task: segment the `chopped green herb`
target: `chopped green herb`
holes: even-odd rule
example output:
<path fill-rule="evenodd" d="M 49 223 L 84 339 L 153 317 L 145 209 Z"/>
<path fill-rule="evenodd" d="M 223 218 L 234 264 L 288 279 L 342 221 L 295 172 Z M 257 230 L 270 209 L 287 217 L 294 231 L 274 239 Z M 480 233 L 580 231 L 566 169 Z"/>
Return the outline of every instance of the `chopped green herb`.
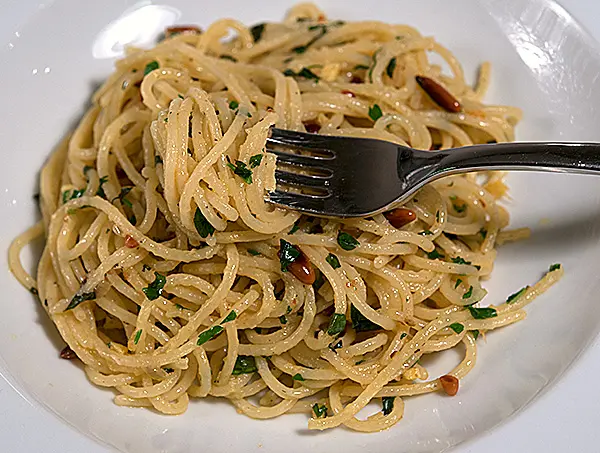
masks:
<path fill-rule="evenodd" d="M 233 62 L 237 62 L 238 60 L 232 56 L 223 54 L 219 58 L 232 61 Z"/>
<path fill-rule="evenodd" d="M 247 249 L 247 250 L 250 255 L 255 256 L 260 255 L 260 252 L 257 251 L 253 249 Z"/>
<path fill-rule="evenodd" d="M 104 191 L 103 186 L 107 181 L 108 183 L 108 176 L 104 176 L 99 179 L 99 186 L 97 191 L 96 194 L 97 195 L 105 199 L 106 199 L 106 195 Z"/>
<path fill-rule="evenodd" d="M 143 264 L 142 270 L 144 271 L 148 271 L 152 269 L 151 268 L 148 264 Z"/>
<path fill-rule="evenodd" d="M 322 418 L 327 417 L 327 412 L 328 410 L 326 405 L 324 403 L 321 407 L 318 403 L 315 403 L 312 407 L 314 413 L 317 418 Z"/>
<path fill-rule="evenodd" d="M 308 68 L 304 67 L 297 73 L 296 73 L 290 69 L 286 69 L 283 73 L 284 75 L 294 77 L 302 77 L 308 79 L 312 79 L 316 81 L 317 83 L 320 79 L 319 76 L 318 76 Z"/>
<path fill-rule="evenodd" d="M 198 347 L 199 346 L 211 340 L 223 332 L 224 328 L 220 325 L 216 325 L 203 332 L 199 334 L 197 342 Z"/>
<path fill-rule="evenodd" d="M 457 289 L 459 285 L 463 282 L 462 279 L 457 279 L 455 284 L 454 288 Z"/>
<path fill-rule="evenodd" d="M 146 65 L 144 71 L 144 76 L 145 76 L 151 72 L 159 68 L 159 63 L 156 61 L 152 61 Z"/>
<path fill-rule="evenodd" d="M 320 272 L 319 271 L 316 279 L 312 286 L 316 293 L 321 287 L 322 287 L 325 282 L 325 280 L 322 273 Z"/>
<path fill-rule="evenodd" d="M 471 262 L 469 261 L 464 260 L 462 257 L 458 256 L 451 259 L 452 262 L 456 264 L 460 264 L 471 265 Z"/>
<path fill-rule="evenodd" d="M 234 100 L 229 103 L 229 107 L 231 110 L 235 110 L 238 109 L 239 105 L 240 104 L 236 101 Z"/>
<path fill-rule="evenodd" d="M 549 268 L 549 272 L 552 272 L 560 269 L 561 268 L 561 264 L 557 264 L 559 263 L 555 264 L 552 264 Z"/>
<path fill-rule="evenodd" d="M 213 225 L 208 221 L 199 208 L 196 208 L 194 219 L 194 224 L 196 229 L 198 233 L 202 238 L 206 238 L 214 233 L 215 229 Z"/>
<path fill-rule="evenodd" d="M 479 330 L 474 330 L 471 332 L 475 340 L 477 340 L 478 336 L 479 336 L 480 332 Z"/>
<path fill-rule="evenodd" d="M 252 156 L 251 156 L 249 160 L 249 164 L 250 168 L 254 168 L 260 165 L 263 157 L 263 154 L 257 154 Z"/>
<path fill-rule="evenodd" d="M 512 294 L 507 298 L 506 303 L 509 304 L 516 302 L 529 288 L 529 286 L 524 287 L 518 291 Z"/>
<path fill-rule="evenodd" d="M 350 315 L 351 319 L 352 327 L 356 332 L 361 332 L 377 330 L 382 330 L 381 326 L 378 325 L 367 318 L 353 305 L 351 305 Z"/>
<path fill-rule="evenodd" d="M 395 397 L 383 397 L 382 400 L 382 411 L 384 415 L 389 415 L 392 411 L 394 407 L 394 403 Z"/>
<path fill-rule="evenodd" d="M 295 221 L 292 227 L 288 233 L 289 235 L 294 234 L 297 230 L 298 232 L 299 227 L 300 219 L 299 219 Z"/>
<path fill-rule="evenodd" d="M 340 247 L 345 250 L 348 251 L 355 249 L 359 245 L 359 241 L 349 234 L 345 232 L 340 231 L 337 237 L 337 241 Z"/>
<path fill-rule="evenodd" d="M 287 325 L 287 319 L 285 315 L 281 315 L 279 318 L 280 323 L 285 325 L 286 323 Z"/>
<path fill-rule="evenodd" d="M 167 367 L 163 369 L 166 373 L 170 373 L 169 374 L 174 372 L 174 369 L 169 367 Z"/>
<path fill-rule="evenodd" d="M 355 361 L 355 365 L 359 365 L 365 362 L 365 359 L 362 359 L 356 362 Z"/>
<path fill-rule="evenodd" d="M 488 307 L 482 308 L 478 308 L 471 306 L 466 307 L 468 308 L 473 318 L 478 319 L 485 319 L 492 318 L 497 316 L 497 311 L 493 308 Z"/>
<path fill-rule="evenodd" d="M 341 265 L 337 256 L 331 253 L 330 252 L 326 258 L 327 263 L 328 263 L 334 268 L 332 269 L 337 269 L 341 267 Z"/>
<path fill-rule="evenodd" d="M 162 295 L 163 289 L 166 283 L 166 277 L 162 275 L 155 271 L 155 280 L 146 287 L 141 289 L 149 300 L 154 300 Z"/>
<path fill-rule="evenodd" d="M 338 313 L 334 313 L 330 320 L 329 326 L 327 332 L 330 336 L 335 336 L 341 333 L 345 329 L 346 323 L 346 318 L 344 314 Z"/>
<path fill-rule="evenodd" d="M 96 295 L 95 291 L 94 291 L 86 293 L 78 294 L 77 294 L 73 297 L 66 309 L 67 310 L 73 309 L 81 303 L 85 301 L 92 300 L 96 299 Z"/>
<path fill-rule="evenodd" d="M 467 207 L 466 203 L 461 204 L 463 205 L 453 204 L 453 208 L 454 208 L 456 212 L 460 213 L 464 212 L 467 208 Z"/>
<path fill-rule="evenodd" d="M 359 65 L 354 66 L 353 70 L 368 70 L 369 68 L 369 66 L 361 64 L 357 64 Z"/>
<path fill-rule="evenodd" d="M 480 228 L 479 234 L 481 235 L 482 239 L 485 239 L 487 235 L 487 230 L 483 228 L 481 230 Z"/>
<path fill-rule="evenodd" d="M 317 25 L 313 25 L 308 27 L 308 31 L 319 30 L 319 34 L 314 37 L 305 45 L 299 46 L 292 48 L 292 51 L 298 54 L 305 53 L 308 48 L 324 35 L 327 33 L 327 26 L 323 24 L 319 24 Z"/>
<path fill-rule="evenodd" d="M 288 306 L 286 310 L 286 314 L 288 314 L 292 312 L 292 307 L 290 306 Z"/>
<path fill-rule="evenodd" d="M 436 211 L 436 221 L 439 222 L 440 218 L 440 211 L 438 211 L 440 210 Z"/>
<path fill-rule="evenodd" d="M 62 197 L 63 204 L 67 203 L 70 200 L 82 197 L 85 192 L 85 189 L 76 189 L 71 191 L 67 190 L 68 191 L 63 192 Z"/>
<path fill-rule="evenodd" d="M 466 291 L 462 297 L 464 299 L 468 299 L 472 296 L 473 290 L 473 286 L 470 286 L 468 290 Z"/>
<path fill-rule="evenodd" d="M 374 121 L 377 121 L 379 118 L 383 116 L 383 114 L 381 109 L 378 104 L 374 104 L 373 106 L 369 108 L 368 116 Z"/>
<path fill-rule="evenodd" d="M 301 381 L 305 381 L 305 380 L 301 374 L 299 373 L 295 374 L 292 378 L 294 380 Z"/>
<path fill-rule="evenodd" d="M 456 333 L 459 334 L 464 330 L 464 326 L 462 324 L 458 323 L 454 323 L 448 326 Z"/>
<path fill-rule="evenodd" d="M 225 324 L 226 323 L 234 320 L 237 318 L 237 314 L 235 310 L 232 310 L 223 320 L 221 324 Z"/>
<path fill-rule="evenodd" d="M 388 64 L 386 68 L 386 72 L 389 77 L 392 78 L 396 67 L 397 62 L 396 57 L 393 57 Z"/>
<path fill-rule="evenodd" d="M 422 232 L 418 234 L 423 235 L 434 235 L 432 234 L 434 233 L 429 230 L 425 230 Z"/>
<path fill-rule="evenodd" d="M 282 271 L 285 272 L 287 271 L 289 265 L 295 261 L 300 255 L 300 251 L 294 246 L 288 242 L 280 238 L 280 244 L 279 257 Z"/>
<path fill-rule="evenodd" d="M 137 345 L 140 339 L 142 332 L 141 328 L 140 330 L 137 331 L 134 337 L 134 344 L 136 344 Z"/>
<path fill-rule="evenodd" d="M 155 158 L 155 165 L 162 164 L 163 162 L 163 161 L 161 157 L 161 156 L 156 155 Z"/>
<path fill-rule="evenodd" d="M 438 249 L 434 249 L 433 251 L 428 253 L 427 255 L 429 259 L 439 259 L 444 258 L 444 255 L 440 254 L 437 250 Z"/>
<path fill-rule="evenodd" d="M 404 332 L 403 332 L 400 337 L 400 339 L 403 339 L 408 336 L 408 334 Z"/>
<path fill-rule="evenodd" d="M 255 42 L 258 42 L 261 38 L 265 28 L 266 23 L 260 23 L 250 28 L 250 31 L 252 35 Z"/>
<path fill-rule="evenodd" d="M 372 74 L 377 61 L 377 56 L 381 50 L 381 48 L 380 48 L 376 51 L 375 51 L 372 57 L 372 62 L 370 67 L 369 68 L 367 75 L 370 82 L 373 83 L 373 79 Z"/>
<path fill-rule="evenodd" d="M 249 169 L 244 162 L 237 160 L 235 165 L 230 162 L 227 163 L 227 165 L 234 173 L 242 178 L 247 184 L 251 184 L 253 182 L 252 177 L 252 170 Z"/>
<path fill-rule="evenodd" d="M 237 358 L 232 375 L 236 376 L 243 374 L 250 374 L 256 372 L 257 370 L 254 357 L 252 356 L 245 356 L 241 355 Z"/>

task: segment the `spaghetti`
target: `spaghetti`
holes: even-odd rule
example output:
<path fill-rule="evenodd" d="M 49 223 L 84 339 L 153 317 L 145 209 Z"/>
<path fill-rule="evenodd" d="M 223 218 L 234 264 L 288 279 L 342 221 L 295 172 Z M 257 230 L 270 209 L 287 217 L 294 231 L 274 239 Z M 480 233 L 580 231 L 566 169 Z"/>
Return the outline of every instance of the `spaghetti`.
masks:
<path fill-rule="evenodd" d="M 191 398 L 220 397 L 229 399 L 241 413 L 261 420 L 292 412 L 311 412 L 310 429 L 324 429 L 344 425 L 356 431 L 372 432 L 388 428 L 402 418 L 405 397 L 439 391 L 455 395 L 460 381 L 476 364 L 476 335 L 524 319 L 524 306 L 551 286 L 564 272 L 557 264 L 533 287 L 526 287 L 498 306 L 478 307 L 486 292 L 480 283 L 492 273 L 497 244 L 527 236 L 527 230 L 505 231 L 509 214 L 496 202 L 506 194 L 501 172 L 452 176 L 425 187 L 405 205 L 389 213 L 363 219 L 320 219 L 273 207 L 265 198 L 275 186 L 276 157 L 264 149 L 270 126 L 326 134 L 383 139 L 421 149 L 441 149 L 491 141 L 511 141 L 521 113 L 517 108 L 482 104 L 491 68 L 483 63 L 475 88 L 470 87 L 456 58 L 432 38 L 422 36 L 413 28 L 376 22 L 329 22 L 314 5 L 302 4 L 294 7 L 282 23 L 262 24 L 249 28 L 231 19 L 216 21 L 204 33 L 194 27 L 177 27 L 152 50 L 131 49 L 93 98 L 93 104 L 69 139 L 45 164 L 40 179 L 43 220 L 13 242 L 8 260 L 15 276 L 38 296 L 63 338 L 83 363 L 91 383 L 116 390 L 115 404 L 151 407 L 165 414 L 183 414 Z M 431 380 L 418 359 L 452 348 L 464 348 L 464 359 L 445 375 Z M 46 241 L 35 279 L 26 273 L 18 258 L 23 246 L 43 235 Z M 356 415 L 372 401 L 381 401 L 382 409 L 364 420 Z"/>

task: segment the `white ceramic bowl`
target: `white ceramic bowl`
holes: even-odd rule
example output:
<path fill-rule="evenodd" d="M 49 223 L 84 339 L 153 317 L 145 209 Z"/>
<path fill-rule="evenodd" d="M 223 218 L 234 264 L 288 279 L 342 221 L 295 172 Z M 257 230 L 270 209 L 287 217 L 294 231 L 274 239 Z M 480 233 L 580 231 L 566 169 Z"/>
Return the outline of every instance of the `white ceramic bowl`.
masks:
<path fill-rule="evenodd" d="M 600 310 L 595 310 L 600 266 L 596 257 L 600 249 L 600 178 L 523 173 L 508 176 L 512 199 L 508 205 L 515 226 L 529 225 L 534 231 L 531 240 L 501 248 L 493 278 L 486 285 L 489 291 L 488 302 L 498 302 L 519 288 L 536 280 L 552 262 L 564 264 L 566 278 L 529 308 L 527 321 L 488 335 L 487 341 L 479 341 L 479 366 L 463 381 L 458 397 L 444 398 L 437 394 L 407 400 L 405 419 L 391 430 L 365 436 L 342 429 L 317 434 L 306 430 L 306 416 L 292 415 L 269 421 L 254 421 L 237 415 L 231 406 L 223 402 L 195 401 L 183 417 L 167 417 L 142 409 L 119 408 L 112 404 L 112 392 L 91 387 L 81 369 L 71 362 L 56 359 L 61 342 L 55 330 L 31 296 L 12 279 L 3 260 L 0 282 L 3 292 L 0 325 L 0 372 L 36 404 L 41 404 L 87 435 L 125 452 L 250 451 L 437 452 L 482 433 L 511 416 L 556 379 L 595 336 L 600 325 Z M 4 221 L 0 223 L 0 244 L 5 251 L 11 239 L 38 218 L 32 196 L 35 191 L 37 173 L 44 159 L 80 116 L 95 86 L 110 73 L 113 61 L 127 44 L 148 45 L 166 25 L 177 22 L 207 24 L 220 17 L 232 16 L 249 23 L 281 19 L 290 1 L 275 2 L 230 0 L 207 3 L 179 0 L 158 4 L 118 1 L 88 2 L 60 0 L 39 12 L 21 32 L 17 44 L 0 53 L 2 76 L 0 91 L 3 107 L 0 134 L 3 153 L 0 171 L 0 204 Z M 597 47 L 560 7 L 546 0 L 464 0 L 378 1 L 375 9 L 366 2 L 324 0 L 318 3 L 332 17 L 349 20 L 370 18 L 411 24 L 447 45 L 459 57 L 471 79 L 479 61 L 493 61 L 493 83 L 487 100 L 521 106 L 526 115 L 517 132 L 520 140 L 600 140 L 600 87 L 597 82 L 600 60 Z M 24 252 L 31 263 L 38 250 Z"/>

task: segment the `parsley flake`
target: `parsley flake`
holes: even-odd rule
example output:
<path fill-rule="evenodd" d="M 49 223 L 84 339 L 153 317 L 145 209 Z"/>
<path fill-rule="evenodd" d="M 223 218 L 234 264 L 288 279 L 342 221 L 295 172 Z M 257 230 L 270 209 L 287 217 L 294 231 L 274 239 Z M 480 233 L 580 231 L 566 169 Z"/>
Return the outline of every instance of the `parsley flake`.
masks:
<path fill-rule="evenodd" d="M 349 234 L 345 232 L 340 231 L 338 234 L 337 241 L 340 247 L 345 250 L 348 251 L 355 249 L 359 245 L 359 241 Z"/>
<path fill-rule="evenodd" d="M 509 296 L 506 301 L 507 304 L 515 303 L 529 288 L 529 286 L 526 286 L 514 293 Z"/>
<path fill-rule="evenodd" d="M 230 162 L 227 163 L 227 165 L 234 173 L 242 178 L 247 184 L 251 184 L 253 182 L 252 177 L 252 170 L 250 170 L 244 162 L 237 160 L 235 163 L 235 165 Z"/>
<path fill-rule="evenodd" d="M 552 264 L 549 268 L 549 271 L 547 272 L 552 272 L 560 269 L 561 268 L 561 264 L 557 263 L 556 264 Z"/>
<path fill-rule="evenodd" d="M 383 397 L 382 400 L 382 411 L 384 415 L 389 415 L 392 411 L 394 407 L 394 403 L 395 397 Z"/>
<path fill-rule="evenodd" d="M 235 310 L 233 310 L 223 319 L 222 324 L 235 320 L 237 318 L 237 314 Z"/>
<path fill-rule="evenodd" d="M 341 267 L 341 265 L 337 256 L 331 253 L 330 252 L 326 258 L 327 263 L 329 263 L 333 269 L 337 269 Z"/>
<path fill-rule="evenodd" d="M 478 319 L 486 319 L 490 318 L 497 317 L 497 312 L 494 308 L 488 307 L 483 308 L 479 308 L 471 306 L 466 307 L 468 308 L 473 318 Z"/>
<path fill-rule="evenodd" d="M 144 71 L 144 76 L 148 75 L 151 72 L 159 68 L 159 63 L 156 61 L 152 61 L 146 65 Z"/>
<path fill-rule="evenodd" d="M 396 67 L 397 63 L 396 57 L 393 57 L 388 64 L 386 68 L 386 72 L 388 76 L 388 77 L 393 78 L 394 71 Z"/>
<path fill-rule="evenodd" d="M 301 374 L 299 373 L 295 374 L 292 378 L 294 380 L 301 381 L 305 381 L 305 380 Z"/>
<path fill-rule="evenodd" d="M 257 154 L 252 156 L 251 156 L 249 160 L 249 164 L 250 168 L 254 168 L 260 165 L 263 157 L 263 154 Z"/>
<path fill-rule="evenodd" d="M 236 376 L 243 374 L 250 374 L 256 372 L 257 370 L 254 357 L 252 356 L 243 356 L 241 355 L 237 358 L 232 375 Z"/>
<path fill-rule="evenodd" d="M 223 332 L 224 328 L 220 325 L 216 325 L 203 332 L 199 334 L 197 342 L 198 347 L 199 346 L 211 340 Z"/>
<path fill-rule="evenodd" d="M 282 271 L 285 272 L 287 271 L 289 265 L 295 261 L 301 254 L 299 250 L 294 246 L 288 242 L 280 238 L 280 244 L 279 257 Z"/>
<path fill-rule="evenodd" d="M 320 405 L 316 402 L 312 407 L 314 413 L 317 418 L 322 418 L 327 417 L 327 408 L 326 404 Z"/>
<path fill-rule="evenodd" d="M 429 259 L 439 259 L 444 258 L 444 255 L 440 254 L 437 250 L 438 249 L 434 249 L 433 251 L 428 253 L 427 255 Z"/>
<path fill-rule="evenodd" d="M 449 325 L 449 326 L 455 333 L 459 334 L 464 330 L 464 326 L 462 324 L 458 323 L 454 323 Z"/>
<path fill-rule="evenodd" d="M 155 271 L 155 280 L 146 287 L 141 289 L 149 300 L 154 300 L 162 295 L 163 289 L 166 283 L 166 277 L 162 275 Z"/>
<path fill-rule="evenodd" d="M 92 300 L 96 299 L 96 295 L 95 291 L 92 291 L 92 292 L 77 294 L 72 298 L 70 302 L 65 311 L 68 310 L 75 308 L 77 306 L 81 303 L 85 301 Z"/>
<path fill-rule="evenodd" d="M 335 336 L 341 333 L 345 329 L 346 323 L 346 318 L 344 314 L 338 313 L 334 313 L 330 320 L 329 326 L 327 332 L 330 336 Z"/>
<path fill-rule="evenodd" d="M 377 121 L 379 118 L 383 116 L 383 114 L 381 109 L 378 104 L 374 104 L 373 106 L 369 108 L 368 116 L 374 121 Z"/>
<path fill-rule="evenodd" d="M 351 305 L 350 316 L 353 329 L 357 332 L 362 332 L 378 330 L 383 329 L 379 325 L 371 321 L 367 318 L 353 305 Z"/>
<path fill-rule="evenodd" d="M 202 238 L 206 238 L 214 233 L 215 229 L 213 225 L 208 221 L 199 208 L 196 208 L 194 219 L 194 224 L 196 229 L 198 233 Z"/>
<path fill-rule="evenodd" d="M 140 339 L 142 333 L 142 329 L 141 329 L 136 332 L 136 333 L 133 340 L 135 345 L 137 345 Z"/>
<path fill-rule="evenodd" d="M 472 296 L 473 290 L 473 286 L 470 286 L 468 290 L 466 291 L 462 297 L 462 299 L 468 299 Z"/>

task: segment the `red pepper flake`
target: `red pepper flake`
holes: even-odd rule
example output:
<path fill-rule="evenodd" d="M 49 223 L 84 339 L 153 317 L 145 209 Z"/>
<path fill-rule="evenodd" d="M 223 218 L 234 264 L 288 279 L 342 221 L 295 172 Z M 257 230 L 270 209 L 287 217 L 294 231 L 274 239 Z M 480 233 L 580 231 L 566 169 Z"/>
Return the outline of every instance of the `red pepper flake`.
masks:
<path fill-rule="evenodd" d="M 342 90 L 341 93 L 345 95 L 347 95 L 354 98 L 355 96 L 355 95 L 352 91 L 348 90 Z"/>
<path fill-rule="evenodd" d="M 71 360 L 77 358 L 77 356 L 75 352 L 68 346 L 66 346 L 60 353 L 60 358 L 62 359 Z"/>
<path fill-rule="evenodd" d="M 139 246 L 139 243 L 132 237 L 133 236 L 127 235 L 125 239 L 125 246 L 128 248 L 135 248 Z"/>
<path fill-rule="evenodd" d="M 433 79 L 423 76 L 416 76 L 416 81 L 435 103 L 448 112 L 457 113 L 462 111 L 462 107 L 458 100 L 440 84 Z"/>
<path fill-rule="evenodd" d="M 320 15 L 318 18 L 318 22 L 324 22 L 326 19 L 327 18 L 323 15 Z"/>

